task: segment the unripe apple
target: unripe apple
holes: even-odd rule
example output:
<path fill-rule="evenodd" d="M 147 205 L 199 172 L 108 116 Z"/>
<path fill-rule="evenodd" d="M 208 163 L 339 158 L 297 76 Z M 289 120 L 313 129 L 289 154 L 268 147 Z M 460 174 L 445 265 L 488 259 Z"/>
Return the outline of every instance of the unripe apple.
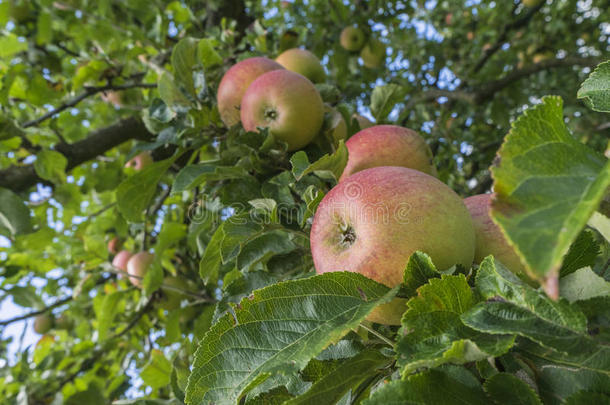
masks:
<path fill-rule="evenodd" d="M 474 255 L 475 238 L 473 225 L 469 213 L 460 197 L 441 181 L 427 174 L 409 168 L 384 166 L 363 170 L 351 176 L 333 188 L 321 201 L 314 216 L 310 239 L 313 261 L 318 274 L 335 271 L 349 271 L 359 273 L 389 287 L 394 287 L 402 282 L 404 270 L 410 256 L 417 250 L 428 254 L 437 268 L 442 271 L 459 264 L 470 268 Z M 378 323 L 399 324 L 401 315 L 406 308 L 404 299 L 395 299 L 372 313 L 367 319 Z"/>
<path fill-rule="evenodd" d="M 254 80 L 263 74 L 274 70 L 283 69 L 281 65 L 270 59 L 263 57 L 252 57 L 239 62 L 231 67 L 224 75 L 219 85 L 217 95 L 217 100 L 220 117 L 227 127 L 237 124 L 240 120 L 240 108 L 243 96 L 247 89 Z"/>
<path fill-rule="evenodd" d="M 154 255 L 146 251 L 142 251 L 133 255 L 127 263 L 127 273 L 130 275 L 129 280 L 135 287 L 142 288 L 143 279 L 148 269 L 154 260 Z M 137 277 L 130 277 L 135 276 Z"/>
<path fill-rule="evenodd" d="M 349 51 L 359 51 L 363 48 L 365 41 L 365 35 L 363 31 L 359 28 L 354 26 L 348 26 L 343 29 L 340 36 L 340 45 L 345 49 Z"/>
<path fill-rule="evenodd" d="M 339 181 L 343 181 L 354 173 L 370 168 L 382 166 L 401 166 L 417 170 L 433 176 L 437 177 L 437 172 L 432 160 L 432 153 L 425 141 L 418 133 L 410 129 L 392 125 L 378 125 L 360 131 L 352 136 L 346 143 L 349 154 L 347 164 Z"/>
<path fill-rule="evenodd" d="M 360 55 L 364 65 L 369 68 L 374 69 L 380 67 L 385 59 L 386 51 L 385 45 L 380 41 L 374 38 L 370 38 L 366 45 L 362 49 Z"/>
<path fill-rule="evenodd" d="M 545 0 L 522 0 L 522 2 L 524 6 L 532 8 L 537 6 Z"/>
<path fill-rule="evenodd" d="M 127 162 L 125 165 L 126 168 L 132 168 L 137 171 L 139 171 L 152 164 L 153 160 L 151 153 L 149 151 L 145 151 L 140 153 Z"/>
<path fill-rule="evenodd" d="M 129 260 L 132 256 L 132 253 L 126 250 L 122 250 L 115 255 L 112 261 L 112 266 L 118 269 L 123 271 L 127 271 L 127 264 Z"/>
<path fill-rule="evenodd" d="M 243 127 L 248 131 L 257 131 L 257 127 L 266 127 L 278 139 L 287 143 L 289 151 L 300 149 L 309 143 L 319 132 L 323 124 L 324 106 L 320 94 L 311 81 L 299 74 L 286 70 L 276 70 L 264 74 L 257 78 L 248 88 L 242 100 L 241 119 Z"/>
<path fill-rule="evenodd" d="M 285 51 L 278 56 L 275 60 L 286 69 L 303 75 L 314 83 L 324 82 L 326 74 L 318 58 L 314 54 L 307 50 L 298 48 L 293 48 Z"/>
<path fill-rule="evenodd" d="M 48 332 L 53 326 L 54 322 L 54 318 L 49 314 L 42 314 L 35 317 L 34 322 L 33 328 L 35 332 L 42 335 Z"/>
<path fill-rule="evenodd" d="M 372 121 L 365 117 L 361 115 L 357 114 L 353 114 L 352 116 L 352 120 L 356 120 L 358 123 L 361 130 L 364 129 L 371 127 L 375 125 Z"/>
<path fill-rule="evenodd" d="M 114 237 L 108 241 L 107 248 L 110 254 L 116 254 L 122 246 L 123 242 L 119 237 Z"/>
<path fill-rule="evenodd" d="M 475 230 L 476 240 L 475 255 L 474 259 L 476 263 L 480 263 L 486 256 L 491 255 L 513 272 L 520 275 L 525 275 L 526 270 L 520 259 L 514 249 L 508 242 L 498 225 L 494 223 L 490 215 L 491 201 L 494 194 L 482 194 L 469 197 L 464 199 L 464 203 L 471 214 Z"/>
<path fill-rule="evenodd" d="M 189 287 L 186 281 L 180 278 L 171 276 L 164 279 L 163 284 L 161 288 L 163 293 L 163 297 L 160 301 L 160 306 L 165 309 L 169 311 L 179 308 L 182 300 L 187 296 L 179 290 L 188 291 Z"/>

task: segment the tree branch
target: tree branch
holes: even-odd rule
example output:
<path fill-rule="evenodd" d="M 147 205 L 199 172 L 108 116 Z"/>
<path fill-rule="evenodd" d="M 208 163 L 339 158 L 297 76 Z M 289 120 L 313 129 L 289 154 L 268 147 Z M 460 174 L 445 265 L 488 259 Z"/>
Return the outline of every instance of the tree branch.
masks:
<path fill-rule="evenodd" d="M 61 153 L 68 159 L 67 170 L 68 171 L 123 143 L 131 139 L 151 140 L 152 136 L 141 121 L 135 117 L 131 117 L 119 121 L 113 125 L 93 131 L 88 137 L 80 141 L 70 144 L 64 143 L 60 143 L 55 146 L 55 150 Z M 38 176 L 35 171 L 33 165 L 19 166 L 16 165 L 0 170 L 0 186 L 16 192 L 24 191 L 38 183 L 47 183 L 43 179 Z"/>

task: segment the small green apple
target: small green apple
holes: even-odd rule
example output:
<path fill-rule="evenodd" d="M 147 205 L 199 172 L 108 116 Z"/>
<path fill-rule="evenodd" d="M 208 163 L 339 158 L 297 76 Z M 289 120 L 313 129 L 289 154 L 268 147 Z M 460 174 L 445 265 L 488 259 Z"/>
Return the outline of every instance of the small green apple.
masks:
<path fill-rule="evenodd" d="M 403 281 L 403 272 L 410 256 L 416 251 L 427 253 L 439 270 L 446 270 L 458 263 L 470 269 L 474 256 L 475 240 L 474 229 L 470 215 L 460 197 L 446 185 L 432 176 L 409 168 L 384 166 L 363 170 L 351 176 L 330 190 L 319 204 L 314 217 L 310 237 L 311 250 L 316 272 L 320 274 L 335 271 L 347 271 L 356 272 L 391 287 L 398 285 Z M 395 299 L 366 318 L 377 323 L 400 324 L 400 316 L 406 309 L 405 300 Z"/>
<path fill-rule="evenodd" d="M 247 89 L 254 80 L 263 74 L 275 70 L 284 69 L 280 64 L 270 59 L 263 57 L 253 57 L 241 61 L 231 67 L 224 75 L 219 85 L 217 95 L 217 100 L 220 117 L 227 127 L 231 127 L 240 121 L 240 108 L 242 99 Z"/>
<path fill-rule="evenodd" d="M 34 322 L 33 328 L 36 333 L 42 335 L 48 332 L 52 328 L 54 323 L 54 319 L 52 315 L 48 314 L 42 314 L 35 317 Z"/>
<path fill-rule="evenodd" d="M 257 131 L 259 127 L 269 128 L 270 133 L 278 139 L 287 143 L 290 152 L 301 148 L 308 144 L 319 132 L 323 124 L 324 106 L 320 94 L 311 81 L 299 74 L 286 70 L 276 70 L 264 74 L 257 78 L 248 88 L 242 100 L 241 119 L 243 127 L 248 131 Z"/>
<path fill-rule="evenodd" d="M 360 55 L 364 66 L 368 68 L 375 69 L 380 67 L 384 61 L 386 53 L 386 48 L 384 44 L 379 40 L 374 38 L 370 38 L 366 45 L 362 49 Z"/>
<path fill-rule="evenodd" d="M 361 29 L 354 26 L 348 26 L 343 29 L 340 35 L 340 43 L 343 48 L 349 51 L 355 52 L 356 51 L 360 51 L 364 45 L 365 41 L 365 34 Z"/>
<path fill-rule="evenodd" d="M 318 58 L 314 54 L 307 50 L 298 48 L 293 48 L 285 51 L 278 56 L 275 60 L 286 69 L 303 75 L 314 83 L 324 82 L 326 74 Z"/>
<path fill-rule="evenodd" d="M 400 166 L 418 170 L 433 176 L 437 177 L 437 172 L 432 160 L 433 158 L 431 150 L 423 138 L 416 132 L 410 129 L 392 125 L 377 125 L 360 131 L 349 138 L 346 144 L 349 154 L 347 164 L 339 181 L 344 180 L 355 173 L 369 168 L 383 166 Z"/>

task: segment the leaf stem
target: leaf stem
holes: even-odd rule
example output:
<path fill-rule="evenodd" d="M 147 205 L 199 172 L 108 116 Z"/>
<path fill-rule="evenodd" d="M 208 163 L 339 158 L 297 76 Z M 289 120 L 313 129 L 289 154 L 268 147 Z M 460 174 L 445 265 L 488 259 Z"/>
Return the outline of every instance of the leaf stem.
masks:
<path fill-rule="evenodd" d="M 370 328 L 362 323 L 358 325 L 370 333 L 374 335 L 392 347 L 394 347 L 394 342 L 393 342 L 389 339 L 383 335 L 371 328 Z"/>

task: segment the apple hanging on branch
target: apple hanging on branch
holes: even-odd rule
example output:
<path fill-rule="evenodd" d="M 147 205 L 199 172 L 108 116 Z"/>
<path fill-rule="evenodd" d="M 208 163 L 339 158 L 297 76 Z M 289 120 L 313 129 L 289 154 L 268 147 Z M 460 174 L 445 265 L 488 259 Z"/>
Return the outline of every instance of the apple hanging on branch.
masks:
<path fill-rule="evenodd" d="M 314 83 L 320 83 L 325 81 L 326 74 L 319 59 L 314 54 L 307 50 L 298 48 L 292 48 L 294 49 L 289 49 L 280 54 L 275 60 L 286 69 L 300 74 L 304 76 Z"/>
<path fill-rule="evenodd" d="M 154 260 L 154 255 L 148 252 L 143 251 L 133 255 L 127 263 L 127 272 L 129 275 L 129 280 L 132 284 L 138 288 L 142 288 L 143 279 Z"/>

